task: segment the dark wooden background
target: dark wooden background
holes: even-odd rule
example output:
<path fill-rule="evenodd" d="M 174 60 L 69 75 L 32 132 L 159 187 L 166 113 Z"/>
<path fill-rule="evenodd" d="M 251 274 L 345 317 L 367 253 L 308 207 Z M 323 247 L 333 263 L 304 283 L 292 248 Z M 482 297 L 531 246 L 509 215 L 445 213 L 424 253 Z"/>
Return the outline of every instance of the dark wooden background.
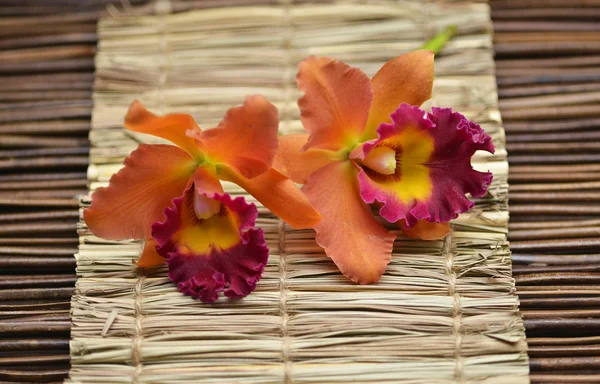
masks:
<path fill-rule="evenodd" d="M 492 0 L 500 106 L 506 129 L 510 164 L 510 231 L 515 275 L 529 341 L 533 383 L 600 383 L 600 0 Z M 109 2 L 121 7 L 119 0 L 2 0 L 0 8 L 0 382 L 61 382 L 69 369 L 69 301 L 76 280 L 74 254 L 77 248 L 78 195 L 86 193 L 86 169 L 88 162 L 88 144 L 96 35 L 96 21 Z"/>

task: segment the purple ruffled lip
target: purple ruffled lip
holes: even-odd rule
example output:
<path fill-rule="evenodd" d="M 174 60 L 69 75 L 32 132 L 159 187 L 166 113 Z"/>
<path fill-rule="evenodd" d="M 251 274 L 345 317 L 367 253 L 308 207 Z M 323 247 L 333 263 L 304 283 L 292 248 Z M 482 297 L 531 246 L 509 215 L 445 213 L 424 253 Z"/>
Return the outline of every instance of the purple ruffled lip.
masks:
<path fill-rule="evenodd" d="M 382 123 L 378 129 L 379 138 L 366 143 L 352 153 L 357 162 L 358 176 L 361 196 L 366 203 L 381 203 L 380 215 L 389 222 L 402 222 L 409 228 L 415 225 L 419 219 L 433 222 L 447 222 L 472 208 L 473 204 L 466 196 L 480 197 L 485 194 L 492 180 L 492 173 L 475 171 L 470 164 L 471 158 L 476 151 L 481 150 L 494 153 L 494 147 L 491 139 L 480 126 L 448 108 L 432 108 L 432 113 L 427 113 L 416 106 L 402 104 L 391 116 L 392 124 Z M 407 169 L 409 175 L 422 175 L 413 181 L 404 180 L 407 184 L 403 185 L 404 170 L 400 157 L 402 152 L 402 136 L 411 130 L 419 140 L 412 140 L 411 145 L 428 142 L 430 154 L 426 158 Z M 398 156 L 396 172 L 392 175 L 373 174 L 376 172 L 359 164 L 377 146 L 387 146 L 395 150 Z M 418 184 L 425 186 L 413 196 L 397 192 Z"/>
<path fill-rule="evenodd" d="M 169 270 L 169 276 L 180 292 L 206 303 L 211 303 L 217 300 L 221 291 L 229 298 L 242 298 L 254 291 L 267 263 L 269 251 L 265 241 L 263 231 L 254 227 L 258 212 L 254 204 L 248 204 L 243 197 L 233 198 L 228 194 L 203 195 L 221 202 L 221 211 L 208 219 L 198 219 L 194 212 L 193 203 L 195 190 L 192 185 L 182 196 L 173 200 L 173 205 L 165 210 L 165 221 L 153 224 L 152 233 L 158 244 L 157 250 L 160 255 L 166 258 Z"/>

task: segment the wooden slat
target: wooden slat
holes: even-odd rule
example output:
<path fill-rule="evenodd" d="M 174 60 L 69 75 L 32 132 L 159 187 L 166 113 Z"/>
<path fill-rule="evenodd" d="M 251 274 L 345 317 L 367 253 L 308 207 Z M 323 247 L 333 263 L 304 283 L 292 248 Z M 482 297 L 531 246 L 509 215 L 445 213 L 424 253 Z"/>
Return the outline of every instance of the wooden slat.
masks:
<path fill-rule="evenodd" d="M 89 148 L 87 137 L 90 125 L 91 94 L 96 36 L 96 19 L 106 4 L 97 0 L 65 4 L 65 0 L 53 1 L 4 2 L 0 8 L 0 175 L 0 348 L 3 352 L 0 362 L 0 382 L 62 382 L 69 370 L 68 344 L 70 329 L 69 303 L 76 279 L 74 254 L 77 246 L 78 195 L 87 192 L 86 173 Z"/>
<path fill-rule="evenodd" d="M 598 284 L 600 280 L 600 211 L 597 207 L 600 197 L 598 142 L 600 138 L 600 79 L 598 47 L 598 15 L 600 11 L 600 1 L 534 0 L 527 1 L 491 0 L 495 23 L 498 78 L 501 113 L 506 127 L 510 169 L 510 204 L 512 221 L 509 225 L 509 237 L 513 251 L 514 272 L 529 338 L 532 375 L 532 383 L 595 383 L 600 381 L 600 366 L 595 345 L 600 339 Z"/>

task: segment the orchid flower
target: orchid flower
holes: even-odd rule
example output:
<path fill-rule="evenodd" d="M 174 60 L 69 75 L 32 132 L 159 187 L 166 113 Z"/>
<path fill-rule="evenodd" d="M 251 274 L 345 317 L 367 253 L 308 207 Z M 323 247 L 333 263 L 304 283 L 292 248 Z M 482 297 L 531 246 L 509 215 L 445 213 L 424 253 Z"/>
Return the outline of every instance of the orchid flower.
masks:
<path fill-rule="evenodd" d="M 202 131 L 189 114 L 153 115 L 138 101 L 132 104 L 125 118 L 125 127 L 132 131 L 149 134 L 168 140 L 177 146 L 140 144 L 125 161 L 122 169 L 111 177 L 108 188 L 99 188 L 93 193 L 91 205 L 83 214 L 88 227 L 96 236 L 115 240 L 132 238 L 146 241 L 137 266 L 148 267 L 169 263 L 169 277 L 178 284 L 180 291 L 206 302 L 214 301 L 222 290 L 228 297 L 242 297 L 252 291 L 266 264 L 268 253 L 262 230 L 253 228 L 258 213 L 254 204 L 247 204 L 242 197 L 233 199 L 223 191 L 220 180 L 230 181 L 239 185 L 274 213 L 294 228 L 311 228 L 321 219 L 319 214 L 292 181 L 271 167 L 278 145 L 278 114 L 276 108 L 262 96 L 247 97 L 243 106 L 229 109 L 221 123 L 216 128 Z"/>
<path fill-rule="evenodd" d="M 448 222 L 472 207 L 473 203 L 465 195 L 482 196 L 491 182 L 492 174 L 474 171 L 469 162 L 476 150 L 495 151 L 490 137 L 476 124 L 450 109 L 433 108 L 428 114 L 418 107 L 431 97 L 433 81 L 433 52 L 425 50 L 419 50 L 398 57 L 386 63 L 371 80 L 363 72 L 344 63 L 327 58 L 309 57 L 300 63 L 297 83 L 304 96 L 297 101 L 301 111 L 301 121 L 308 135 L 288 135 L 280 138 L 280 151 L 274 166 L 300 184 L 304 184 L 302 189 L 323 218 L 315 227 L 317 242 L 345 275 L 357 283 L 366 284 L 378 281 L 390 259 L 395 235 L 386 229 L 372 213 L 372 204 L 380 207 L 379 216 L 391 223 L 398 223 L 409 236 L 425 238 L 444 237 L 449 230 Z"/>

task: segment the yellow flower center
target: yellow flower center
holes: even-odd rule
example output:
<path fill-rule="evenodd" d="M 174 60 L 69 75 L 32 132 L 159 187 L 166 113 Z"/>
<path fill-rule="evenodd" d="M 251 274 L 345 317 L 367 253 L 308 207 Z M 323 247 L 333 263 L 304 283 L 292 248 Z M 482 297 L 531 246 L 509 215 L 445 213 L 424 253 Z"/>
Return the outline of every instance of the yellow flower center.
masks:
<path fill-rule="evenodd" d="M 396 151 L 390 147 L 384 146 L 380 146 L 371 150 L 367 157 L 361 162 L 366 166 L 371 169 L 381 174 L 387 175 L 391 175 L 395 173 L 397 164 L 396 159 Z"/>

